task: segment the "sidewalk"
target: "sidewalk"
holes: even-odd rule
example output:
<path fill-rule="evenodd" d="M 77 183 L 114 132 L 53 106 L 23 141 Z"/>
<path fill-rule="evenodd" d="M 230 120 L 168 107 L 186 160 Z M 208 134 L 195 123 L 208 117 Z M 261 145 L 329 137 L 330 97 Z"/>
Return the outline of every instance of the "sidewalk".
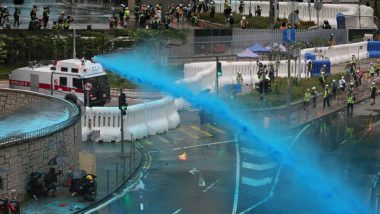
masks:
<path fill-rule="evenodd" d="M 265 111 L 265 109 L 261 109 L 253 112 L 256 113 L 260 113 L 255 115 L 255 120 L 262 120 L 264 126 L 267 126 L 267 128 L 275 128 L 283 129 L 285 123 L 290 128 L 294 128 L 300 126 L 318 119 L 333 113 L 341 110 L 346 111 L 347 101 L 347 97 L 348 89 L 347 86 L 345 91 L 341 93 L 337 92 L 336 99 L 330 98 L 330 107 L 323 108 L 323 97 L 321 96 L 317 97 L 316 106 L 314 109 L 312 99 L 309 105 L 305 110 L 303 105 L 303 101 L 300 101 L 290 107 L 290 113 L 289 115 L 286 107 L 273 110 L 269 111 Z M 365 99 L 368 99 L 370 94 L 369 88 L 371 83 L 370 82 L 362 81 L 362 85 L 355 89 L 354 92 L 356 99 L 355 103 L 358 103 Z M 379 88 L 380 78 L 374 79 Z M 288 123 L 288 117 L 291 120 Z M 318 92 L 321 94 L 323 92 Z"/>
<path fill-rule="evenodd" d="M 125 158 L 121 157 L 120 153 L 121 143 L 110 144 L 112 143 L 103 144 L 88 142 L 83 142 L 83 147 L 82 152 L 93 154 L 96 159 L 96 176 L 98 194 L 97 195 L 97 200 L 100 200 L 114 191 L 121 185 L 124 183 L 123 181 L 136 171 L 141 164 L 142 158 L 142 154 L 136 149 L 134 154 L 130 149 L 131 145 L 130 141 L 125 143 Z M 78 196 L 72 197 L 67 186 L 61 185 L 57 191 L 57 197 L 48 196 L 47 198 L 42 198 L 37 201 L 31 198 L 21 204 L 22 213 L 36 213 L 41 214 L 62 213 L 73 213 L 73 212 L 90 205 L 94 202 L 85 202 L 82 196 Z M 59 184 L 66 184 L 61 176 L 59 176 Z M 130 166 L 130 158 L 135 159 Z"/>

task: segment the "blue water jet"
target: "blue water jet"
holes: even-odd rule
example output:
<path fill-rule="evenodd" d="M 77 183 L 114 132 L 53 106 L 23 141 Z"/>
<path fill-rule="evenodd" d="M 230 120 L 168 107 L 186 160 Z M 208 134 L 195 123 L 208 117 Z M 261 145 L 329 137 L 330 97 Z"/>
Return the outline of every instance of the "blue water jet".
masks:
<path fill-rule="evenodd" d="M 204 109 L 220 121 L 228 124 L 238 133 L 251 141 L 256 146 L 263 148 L 275 159 L 289 168 L 297 174 L 297 183 L 304 184 L 318 195 L 308 196 L 315 198 L 324 210 L 323 213 L 371 213 L 365 202 L 361 199 L 349 188 L 345 186 L 337 179 L 330 177 L 328 173 L 317 167 L 315 161 L 309 156 L 299 152 L 295 153 L 284 140 L 282 136 L 276 135 L 256 124 L 257 121 L 246 121 L 246 117 L 236 110 L 232 109 L 220 99 L 214 96 L 203 94 L 194 94 L 188 87 L 174 83 L 175 81 L 173 77 L 169 75 L 168 68 L 158 66 L 150 62 L 151 56 L 131 52 L 123 54 L 121 53 L 111 55 L 101 56 L 96 56 L 95 60 L 103 65 L 105 69 L 114 72 L 127 79 L 142 85 L 153 88 L 176 97 L 182 97 L 194 106 Z"/>

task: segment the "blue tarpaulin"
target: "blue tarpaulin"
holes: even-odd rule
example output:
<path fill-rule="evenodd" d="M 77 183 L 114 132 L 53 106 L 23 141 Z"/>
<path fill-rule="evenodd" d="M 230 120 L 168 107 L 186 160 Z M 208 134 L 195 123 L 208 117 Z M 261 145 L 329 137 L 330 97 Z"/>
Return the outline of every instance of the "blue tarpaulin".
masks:
<path fill-rule="evenodd" d="M 380 56 L 380 41 L 369 41 L 367 46 L 367 50 L 369 55 L 369 58 L 379 58 Z"/>
<path fill-rule="evenodd" d="M 316 60 L 316 56 L 312 53 L 308 52 L 304 54 L 305 61 L 306 60 L 310 60 L 308 59 L 312 60 Z"/>
<path fill-rule="evenodd" d="M 326 64 L 326 74 L 329 75 L 330 75 L 331 71 L 330 73 L 331 67 L 331 62 L 328 60 L 312 60 L 313 65 L 312 67 L 311 76 L 320 76 L 320 71 L 324 64 L 325 66 Z"/>
<path fill-rule="evenodd" d="M 247 49 L 237 54 L 237 57 L 240 58 L 254 58 L 254 59 L 258 58 L 258 55 L 257 54 L 252 52 L 251 50 Z"/>
<path fill-rule="evenodd" d="M 247 48 L 249 49 L 249 50 L 258 54 L 265 53 L 269 52 L 269 50 L 262 46 L 256 43 Z"/>

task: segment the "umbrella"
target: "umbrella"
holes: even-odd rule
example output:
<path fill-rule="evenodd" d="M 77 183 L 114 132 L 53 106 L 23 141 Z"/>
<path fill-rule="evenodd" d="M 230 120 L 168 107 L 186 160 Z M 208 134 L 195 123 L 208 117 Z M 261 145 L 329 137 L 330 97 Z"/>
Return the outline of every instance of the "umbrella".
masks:
<path fill-rule="evenodd" d="M 72 175 L 72 179 L 80 179 L 86 176 L 87 175 L 86 171 L 77 169 L 73 170 L 71 173 Z"/>
<path fill-rule="evenodd" d="M 55 157 L 49 160 L 48 164 L 49 166 L 56 165 L 60 165 L 67 164 L 68 162 L 68 157 L 66 156 L 55 156 Z"/>
<path fill-rule="evenodd" d="M 258 54 L 265 53 L 269 52 L 269 50 L 256 43 L 248 47 L 249 50 Z"/>
<path fill-rule="evenodd" d="M 256 58 L 254 59 L 258 58 L 258 55 L 250 50 L 248 49 L 245 50 L 237 54 L 237 57 L 240 58 Z"/>

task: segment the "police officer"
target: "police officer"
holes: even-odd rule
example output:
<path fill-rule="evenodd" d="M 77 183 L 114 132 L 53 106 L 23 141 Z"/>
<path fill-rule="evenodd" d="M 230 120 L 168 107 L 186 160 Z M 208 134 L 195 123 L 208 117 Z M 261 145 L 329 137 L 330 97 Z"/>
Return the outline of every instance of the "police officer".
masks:
<path fill-rule="evenodd" d="M 352 65 L 354 70 L 356 70 L 357 63 L 357 59 L 355 55 L 353 53 L 351 60 Z"/>
<path fill-rule="evenodd" d="M 259 5 L 258 5 L 255 11 L 255 16 L 260 17 L 261 15 L 262 10 Z"/>
<path fill-rule="evenodd" d="M 241 0 L 239 6 L 239 13 L 242 14 L 243 14 L 244 6 L 245 5 L 243 0 Z"/>
<path fill-rule="evenodd" d="M 308 106 L 309 106 L 311 98 L 312 98 L 312 94 L 310 93 L 310 89 L 308 88 L 305 93 L 304 96 L 304 109 L 305 111 Z"/>
<path fill-rule="evenodd" d="M 2 15 L 2 19 L 1 26 L 3 26 L 5 24 L 9 23 L 9 12 L 7 6 L 4 6 L 3 8 Z"/>
<path fill-rule="evenodd" d="M 349 86 L 349 92 L 353 92 L 353 91 L 355 87 L 354 82 L 351 82 Z"/>
<path fill-rule="evenodd" d="M 37 19 L 37 5 L 33 5 L 32 9 L 30 13 L 30 15 L 31 21 L 35 21 L 33 20 Z"/>
<path fill-rule="evenodd" d="M 215 6 L 215 2 L 213 0 L 211 3 L 210 20 L 211 18 L 213 20 L 215 16 L 216 10 Z"/>
<path fill-rule="evenodd" d="M 13 13 L 14 21 L 14 27 L 16 27 L 16 24 L 18 28 L 20 24 L 19 17 L 20 19 L 20 10 L 19 8 L 15 8 L 14 15 Z"/>
<path fill-rule="evenodd" d="M 229 19 L 228 17 L 228 22 L 231 28 L 233 28 L 234 22 L 235 21 L 233 15 L 234 14 L 230 14 Z"/>
<path fill-rule="evenodd" d="M 135 5 L 134 10 L 135 22 L 138 23 L 139 22 L 140 12 L 140 7 L 137 5 Z M 170 10 L 172 8 L 169 8 L 169 12 Z"/>
<path fill-rule="evenodd" d="M 166 13 L 166 16 L 165 14 L 163 22 L 166 29 L 168 29 L 169 28 L 170 20 L 171 22 L 170 15 L 169 13 Z"/>
<path fill-rule="evenodd" d="M 312 60 L 308 59 L 306 62 L 307 68 L 307 73 L 308 71 L 307 75 L 310 76 L 311 76 L 312 69 L 313 67 Z"/>
<path fill-rule="evenodd" d="M 336 98 L 336 94 L 338 87 L 338 86 L 335 79 L 334 78 L 331 86 L 332 88 L 332 93 L 334 101 Z"/>
<path fill-rule="evenodd" d="M 63 22 L 63 29 L 68 30 L 70 26 L 70 23 L 74 20 L 70 17 L 72 16 L 67 16 L 65 20 Z"/>
<path fill-rule="evenodd" d="M 339 81 L 339 87 L 343 93 L 344 89 L 345 91 L 346 82 L 344 77 L 343 75 Z"/>
<path fill-rule="evenodd" d="M 321 68 L 321 74 L 319 79 L 322 89 L 326 84 L 326 76 L 324 70 L 323 72 Z"/>
<path fill-rule="evenodd" d="M 371 105 L 375 104 L 375 100 L 377 88 L 375 82 L 372 82 L 371 87 L 370 85 L 371 100 Z"/>
<path fill-rule="evenodd" d="M 347 101 L 347 115 L 351 115 L 349 114 L 353 115 L 353 107 L 355 100 L 354 93 L 351 91 L 349 91 Z"/>
<path fill-rule="evenodd" d="M 328 85 L 326 84 L 324 89 L 323 96 L 323 110 L 325 109 L 326 103 L 329 108 L 330 106 L 330 101 L 329 103 L 330 94 L 330 90 Z"/>
<path fill-rule="evenodd" d="M 46 29 L 48 24 L 50 11 L 48 7 L 44 7 L 43 10 L 43 17 L 44 25 L 44 29 Z"/>
<path fill-rule="evenodd" d="M 373 79 L 375 74 L 375 67 L 371 61 L 369 68 L 368 69 L 368 70 L 371 77 L 371 79 Z"/>
<path fill-rule="evenodd" d="M 377 75 L 378 76 L 379 76 L 380 70 L 380 60 L 378 59 L 375 67 L 375 71 Z"/>
<path fill-rule="evenodd" d="M 311 94 L 312 96 L 313 104 L 313 108 L 317 107 L 316 106 L 316 102 L 317 98 L 319 95 L 317 90 L 315 86 L 313 87 L 312 88 Z"/>

